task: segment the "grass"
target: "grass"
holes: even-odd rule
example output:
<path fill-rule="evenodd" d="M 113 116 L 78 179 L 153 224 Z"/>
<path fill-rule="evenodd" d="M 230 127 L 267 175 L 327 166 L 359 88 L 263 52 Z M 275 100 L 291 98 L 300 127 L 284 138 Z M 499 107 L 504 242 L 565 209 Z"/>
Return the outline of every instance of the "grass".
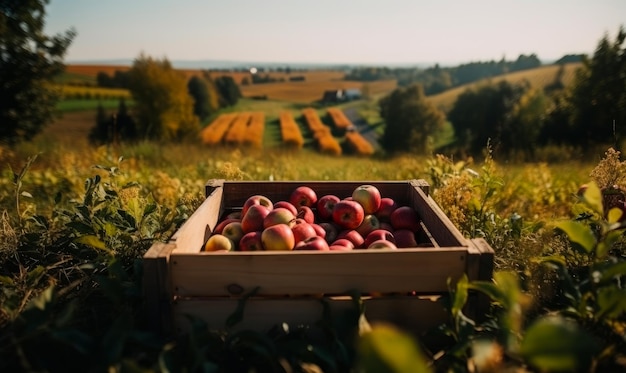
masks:
<path fill-rule="evenodd" d="M 56 108 L 59 112 L 74 112 L 96 110 L 100 104 L 104 109 L 111 110 L 116 110 L 119 106 L 120 100 L 118 99 L 108 98 L 110 99 L 77 99 L 63 100 L 58 102 Z M 127 107 L 133 107 L 133 100 L 126 100 Z"/>

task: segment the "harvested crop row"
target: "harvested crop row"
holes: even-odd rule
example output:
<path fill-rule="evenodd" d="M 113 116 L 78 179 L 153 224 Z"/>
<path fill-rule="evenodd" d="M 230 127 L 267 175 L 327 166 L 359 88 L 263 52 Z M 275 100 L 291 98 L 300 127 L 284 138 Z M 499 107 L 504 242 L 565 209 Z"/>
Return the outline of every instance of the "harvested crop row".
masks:
<path fill-rule="evenodd" d="M 224 142 L 228 144 L 235 145 L 243 143 L 246 137 L 246 133 L 248 129 L 248 123 L 251 117 L 251 113 L 240 113 L 233 122 L 229 129 L 224 138 Z"/>
<path fill-rule="evenodd" d="M 201 131 L 200 135 L 202 140 L 202 143 L 208 145 L 215 145 L 221 143 L 225 135 L 228 131 L 232 123 L 238 115 L 235 113 L 228 113 L 226 114 L 222 114 Z"/>
<path fill-rule="evenodd" d="M 328 114 L 331 118 L 335 127 L 339 129 L 347 129 L 354 125 L 345 115 L 341 109 L 335 108 L 328 108 L 327 111 Z"/>
<path fill-rule="evenodd" d="M 246 133 L 245 132 L 244 142 L 245 144 L 254 146 L 258 147 L 262 147 L 263 136 L 265 123 L 265 114 L 262 112 L 252 112 L 251 115 Z"/>
<path fill-rule="evenodd" d="M 340 144 L 337 141 L 332 135 L 329 127 L 323 124 L 320 119 L 315 110 L 311 108 L 302 109 L 303 116 L 304 116 L 308 126 L 311 131 L 320 152 L 329 154 L 338 155 L 342 153 Z"/>
<path fill-rule="evenodd" d="M 287 111 L 280 112 L 280 127 L 282 139 L 283 143 L 288 146 L 292 146 L 300 148 L 304 145 L 304 140 L 301 132 L 291 113 Z"/>
<path fill-rule="evenodd" d="M 370 155 L 374 153 L 374 149 L 372 145 L 358 132 L 347 132 L 345 139 L 347 145 L 351 150 L 360 155 Z"/>

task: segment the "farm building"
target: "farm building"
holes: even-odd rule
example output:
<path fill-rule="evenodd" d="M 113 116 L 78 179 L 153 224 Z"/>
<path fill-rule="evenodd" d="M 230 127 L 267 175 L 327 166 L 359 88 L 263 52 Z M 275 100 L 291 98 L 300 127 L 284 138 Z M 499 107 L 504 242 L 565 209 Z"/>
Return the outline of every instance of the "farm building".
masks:
<path fill-rule="evenodd" d="M 362 95 L 360 89 L 353 88 L 355 89 L 350 89 L 328 90 L 324 92 L 322 99 L 323 102 L 332 102 L 334 103 L 339 102 L 343 102 L 360 99 Z"/>

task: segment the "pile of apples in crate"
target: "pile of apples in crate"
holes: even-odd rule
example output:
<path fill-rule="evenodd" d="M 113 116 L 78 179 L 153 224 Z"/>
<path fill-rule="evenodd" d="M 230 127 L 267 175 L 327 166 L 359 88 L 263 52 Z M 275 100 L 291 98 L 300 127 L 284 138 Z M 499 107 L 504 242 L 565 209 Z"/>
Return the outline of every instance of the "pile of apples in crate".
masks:
<path fill-rule="evenodd" d="M 391 249 L 417 247 L 417 236 L 421 229 L 419 214 L 411 206 L 399 205 L 393 198 L 381 196 L 379 189 L 372 185 L 362 185 L 355 188 L 350 196 L 340 196 L 329 194 L 318 196 L 314 190 L 307 186 L 300 186 L 294 189 L 287 200 L 273 202 L 268 197 L 261 195 L 250 196 L 243 205 L 241 210 L 229 214 L 218 223 L 204 246 L 204 251 L 219 252 L 227 251 L 294 250 L 316 250 L 320 251 L 364 249 Z"/>

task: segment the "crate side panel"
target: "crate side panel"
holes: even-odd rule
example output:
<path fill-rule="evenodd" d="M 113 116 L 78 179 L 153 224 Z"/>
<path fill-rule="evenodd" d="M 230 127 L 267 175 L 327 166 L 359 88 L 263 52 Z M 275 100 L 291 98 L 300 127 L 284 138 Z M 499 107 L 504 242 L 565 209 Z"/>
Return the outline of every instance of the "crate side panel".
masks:
<path fill-rule="evenodd" d="M 386 322 L 394 324 L 404 330 L 419 334 L 446 322 L 447 316 L 441 304 L 431 299 L 419 297 L 382 297 L 363 299 L 365 307 L 365 318 L 373 325 L 379 322 Z M 253 330 L 264 332 L 281 323 L 286 323 L 292 327 L 299 325 L 311 325 L 322 318 L 323 307 L 320 299 L 309 298 L 275 299 L 263 299 L 253 298 L 246 301 L 242 321 L 231 330 Z M 238 308 L 238 301 L 234 299 L 184 299 L 176 302 L 174 306 L 174 311 L 178 333 L 183 333 L 189 331 L 189 323 L 187 314 L 205 320 L 212 329 L 225 329 L 227 318 Z M 332 316 L 335 320 L 347 314 L 356 312 L 353 301 L 346 298 L 335 299 L 327 298 Z"/>
<path fill-rule="evenodd" d="M 466 268 L 467 252 L 466 248 L 445 249 L 426 249 L 377 250 L 358 250 L 346 252 L 258 252 L 202 253 L 197 255 L 173 254 L 170 261 L 170 267 L 175 294 L 183 296 L 219 296 L 231 294 L 228 289 L 236 288 L 250 290 L 260 286 L 260 294 L 344 294 L 352 288 L 364 293 L 444 292 L 448 290 L 447 283 L 448 278 L 455 280 L 462 276 Z"/>
<path fill-rule="evenodd" d="M 223 188 L 216 188 L 213 191 L 171 238 L 170 243 L 176 244 L 175 252 L 199 253 L 202 250 L 206 241 L 217 224 L 222 210 Z"/>
<path fill-rule="evenodd" d="M 442 247 L 455 247 L 468 245 L 467 241 L 432 198 L 424 193 L 422 189 L 418 187 L 411 188 L 410 201 L 410 205 L 417 211 L 428 230 L 438 245 Z"/>

